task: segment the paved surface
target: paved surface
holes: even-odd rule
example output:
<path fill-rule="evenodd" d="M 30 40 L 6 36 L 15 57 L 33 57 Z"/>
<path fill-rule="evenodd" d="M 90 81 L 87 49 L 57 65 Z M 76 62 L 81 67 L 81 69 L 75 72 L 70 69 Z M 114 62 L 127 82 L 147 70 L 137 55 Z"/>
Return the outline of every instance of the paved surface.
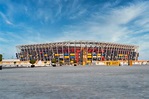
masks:
<path fill-rule="evenodd" d="M 116 67 L 102 66 L 88 66 L 84 67 L 80 66 L 75 67 L 73 66 L 64 66 L 60 67 L 51 67 L 29 68 L 20 68 L 8 69 L 4 69 L 0 71 L 0 99 L 149 99 L 149 66 L 131 66 L 133 67 L 125 66 Z"/>

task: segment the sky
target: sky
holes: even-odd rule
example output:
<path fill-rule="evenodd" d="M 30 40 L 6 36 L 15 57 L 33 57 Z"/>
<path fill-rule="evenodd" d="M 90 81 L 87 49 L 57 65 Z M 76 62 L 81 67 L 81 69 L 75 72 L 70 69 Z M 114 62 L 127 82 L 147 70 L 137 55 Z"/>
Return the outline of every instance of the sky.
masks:
<path fill-rule="evenodd" d="M 139 60 L 149 60 L 149 0 L 0 0 L 0 53 L 3 54 L 4 58 L 7 59 L 11 58 L 15 58 L 15 54 L 17 51 L 16 46 L 24 44 L 32 44 L 54 42 L 60 41 L 81 40 L 86 40 L 117 43 L 136 45 L 139 46 L 139 54 L 140 52 Z"/>

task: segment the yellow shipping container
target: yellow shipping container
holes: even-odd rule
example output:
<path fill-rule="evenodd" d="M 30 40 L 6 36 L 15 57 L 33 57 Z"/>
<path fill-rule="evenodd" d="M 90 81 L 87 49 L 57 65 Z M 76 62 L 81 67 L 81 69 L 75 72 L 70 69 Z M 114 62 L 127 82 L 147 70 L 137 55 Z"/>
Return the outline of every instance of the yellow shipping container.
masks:
<path fill-rule="evenodd" d="M 71 56 L 75 56 L 75 53 L 70 53 Z"/>
<path fill-rule="evenodd" d="M 43 55 L 46 56 L 47 56 L 47 54 Z"/>
<path fill-rule="evenodd" d="M 69 58 L 69 56 L 64 56 L 64 58 Z"/>
<path fill-rule="evenodd" d="M 87 58 L 92 58 L 92 56 L 87 56 Z"/>
<path fill-rule="evenodd" d="M 97 54 L 97 56 L 101 56 L 101 54 Z"/>
<path fill-rule="evenodd" d="M 70 61 L 70 63 L 73 63 L 73 61 Z"/>
<path fill-rule="evenodd" d="M 82 64 L 83 66 L 86 65 L 86 62 L 82 62 L 84 63 Z"/>
<path fill-rule="evenodd" d="M 88 59 L 87 63 L 91 63 L 90 59 L 89 61 Z"/>
<path fill-rule="evenodd" d="M 59 56 L 59 54 L 55 54 L 55 56 Z"/>
<path fill-rule="evenodd" d="M 93 54 L 89 53 L 86 55 L 90 56 Z"/>
<path fill-rule="evenodd" d="M 105 65 L 112 66 L 119 66 L 120 64 L 120 62 L 118 61 L 110 61 L 105 63 L 107 64 Z"/>
<path fill-rule="evenodd" d="M 119 54 L 119 56 L 123 56 L 123 54 Z"/>

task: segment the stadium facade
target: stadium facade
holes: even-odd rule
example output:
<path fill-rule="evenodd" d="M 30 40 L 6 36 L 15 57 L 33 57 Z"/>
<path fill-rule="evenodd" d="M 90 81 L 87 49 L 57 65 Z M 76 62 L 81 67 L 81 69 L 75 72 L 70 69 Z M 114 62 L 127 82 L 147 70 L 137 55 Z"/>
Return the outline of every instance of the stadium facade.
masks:
<path fill-rule="evenodd" d="M 122 44 L 110 43 L 103 42 L 89 41 L 67 41 L 65 42 L 58 42 L 39 44 L 21 45 L 17 46 L 17 50 L 16 57 L 22 61 L 28 61 L 32 59 L 34 59 L 44 61 L 49 61 L 53 59 L 54 57 L 58 61 L 62 60 L 63 61 L 66 63 L 68 62 L 69 63 L 74 60 L 75 60 L 78 62 L 87 61 L 85 62 L 91 63 L 94 61 L 106 61 L 113 60 L 111 61 L 118 60 L 138 60 L 139 55 L 138 50 L 139 47 L 138 46 Z"/>

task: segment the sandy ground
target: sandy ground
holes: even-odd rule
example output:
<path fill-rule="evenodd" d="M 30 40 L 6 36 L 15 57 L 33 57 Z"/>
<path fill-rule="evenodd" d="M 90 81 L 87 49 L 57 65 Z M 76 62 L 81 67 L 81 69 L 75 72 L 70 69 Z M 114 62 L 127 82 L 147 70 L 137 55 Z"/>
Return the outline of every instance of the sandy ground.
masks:
<path fill-rule="evenodd" d="M 114 67 L 104 66 L 84 66 L 86 67 L 80 66 L 75 67 L 73 66 L 63 66 L 61 67 L 47 67 L 25 68 L 20 68 L 6 69 L 0 70 L 0 99 L 149 99 L 149 66 L 131 66 L 133 67 L 127 66 Z"/>

